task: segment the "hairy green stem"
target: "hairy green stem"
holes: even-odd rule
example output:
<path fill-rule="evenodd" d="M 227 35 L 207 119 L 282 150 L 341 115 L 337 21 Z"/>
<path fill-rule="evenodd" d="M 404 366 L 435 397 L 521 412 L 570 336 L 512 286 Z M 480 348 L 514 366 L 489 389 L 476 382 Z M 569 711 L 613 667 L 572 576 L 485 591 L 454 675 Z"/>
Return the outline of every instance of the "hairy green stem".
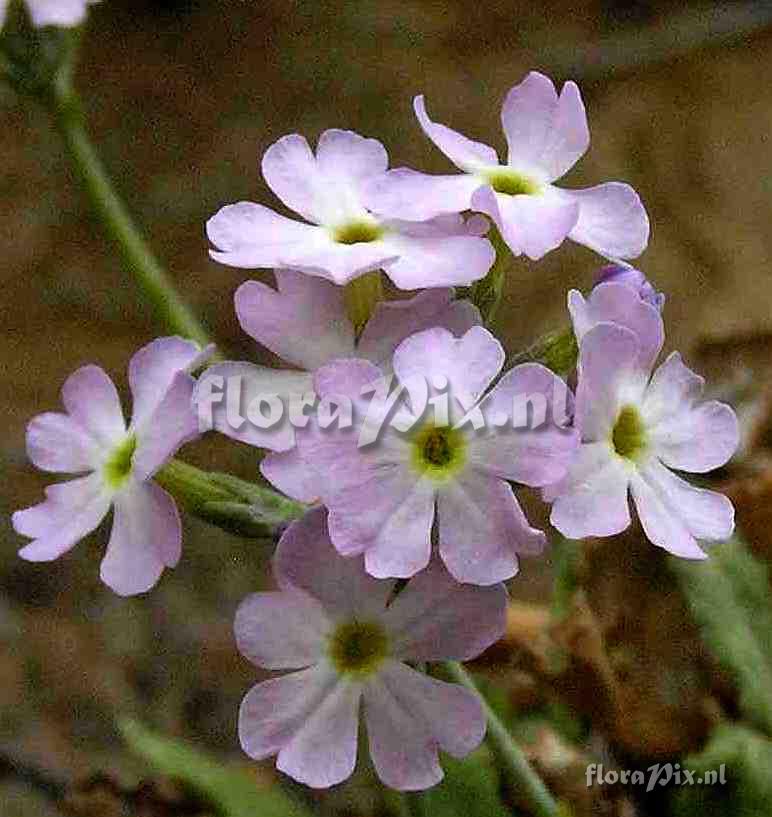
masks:
<path fill-rule="evenodd" d="M 541 363 L 563 378 L 576 368 L 578 357 L 578 345 L 572 328 L 565 329 L 552 331 L 539 338 L 535 343 L 509 358 L 507 362 L 507 369 L 522 363 L 533 362 Z"/>
<path fill-rule="evenodd" d="M 560 811 L 559 806 L 541 779 L 531 766 L 522 750 L 513 739 L 509 731 L 479 691 L 473 679 L 459 662 L 447 661 L 442 664 L 443 669 L 453 681 L 462 685 L 477 695 L 481 701 L 488 722 L 487 737 L 490 745 L 502 768 L 505 778 L 519 801 L 530 810 L 535 817 L 559 817 Z"/>
<path fill-rule="evenodd" d="M 179 294 L 140 232 L 125 205 L 114 189 L 113 185 L 86 130 L 82 105 L 72 82 L 69 70 L 61 70 L 53 83 L 45 99 L 72 160 L 72 164 L 105 231 L 118 247 L 125 264 L 152 305 L 159 319 L 174 332 L 191 339 L 204 346 L 210 342 L 209 334 Z"/>
<path fill-rule="evenodd" d="M 290 499 L 267 487 L 245 481 L 227 474 L 203 471 L 177 459 L 172 459 L 155 474 L 154 480 L 173 496 L 185 510 L 209 523 L 248 538 L 275 539 L 289 523 L 303 515 L 307 509 L 306 505 Z"/>

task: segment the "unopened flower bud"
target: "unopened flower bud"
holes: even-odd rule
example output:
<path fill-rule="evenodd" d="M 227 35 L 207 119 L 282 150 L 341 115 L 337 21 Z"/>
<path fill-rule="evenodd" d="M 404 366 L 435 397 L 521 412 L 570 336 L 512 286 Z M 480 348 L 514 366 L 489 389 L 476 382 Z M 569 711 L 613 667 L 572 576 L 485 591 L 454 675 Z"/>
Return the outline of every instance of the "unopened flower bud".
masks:
<path fill-rule="evenodd" d="M 612 264 L 604 267 L 599 271 L 596 280 L 596 285 L 611 282 L 624 284 L 637 292 L 640 298 L 661 311 L 665 301 L 665 295 L 657 291 L 647 278 L 643 272 L 629 265 L 617 264 Z"/>

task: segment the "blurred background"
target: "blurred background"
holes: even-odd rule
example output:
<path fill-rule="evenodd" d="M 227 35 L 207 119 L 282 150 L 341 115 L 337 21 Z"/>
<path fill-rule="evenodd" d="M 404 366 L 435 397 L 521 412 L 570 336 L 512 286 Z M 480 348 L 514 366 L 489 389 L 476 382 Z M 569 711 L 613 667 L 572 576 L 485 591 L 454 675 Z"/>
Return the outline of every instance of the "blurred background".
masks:
<path fill-rule="evenodd" d="M 383 140 L 393 163 L 445 173 L 449 164 L 423 136 L 412 115 L 411 98 L 422 91 L 434 118 L 500 148 L 503 143 L 498 117 L 502 96 L 531 69 L 580 82 L 592 134 L 591 150 L 563 183 L 579 187 L 617 178 L 631 183 L 643 198 L 653 223 L 650 246 L 638 264 L 666 295 L 667 350 L 681 349 L 688 363 L 710 376 L 715 392 L 741 406 L 746 444 L 736 464 L 714 478 L 734 497 L 745 538 L 761 561 L 770 555 L 772 411 L 772 173 L 772 3 L 593 0 L 543 3 L 393 0 L 323 3 L 302 0 L 106 0 L 92 10 L 78 75 L 94 139 L 122 193 L 175 281 L 230 356 L 255 359 L 259 351 L 240 331 L 232 311 L 232 291 L 252 274 L 209 261 L 203 222 L 223 204 L 247 198 L 277 206 L 259 173 L 259 161 L 266 147 L 284 133 L 301 132 L 313 142 L 326 127 L 346 127 Z M 188 519 L 183 562 L 147 597 L 120 600 L 97 580 L 106 531 L 99 531 L 53 565 L 32 565 L 16 559 L 21 542 L 9 525 L 11 511 L 39 501 L 48 479 L 26 463 L 24 425 L 37 412 L 59 408 L 59 388 L 70 371 L 87 362 L 99 363 L 124 387 L 127 359 L 137 347 L 166 332 L 155 321 L 90 214 L 47 113 L 4 89 L 0 91 L 0 325 L 1 329 L 0 458 L 0 811 L 4 817 L 61 814 L 205 814 L 162 780 L 136 789 L 151 774 L 116 735 L 115 718 L 128 715 L 242 765 L 235 729 L 238 705 L 256 673 L 236 652 L 230 628 L 239 599 L 265 582 L 266 551 L 259 546 Z M 582 775 L 588 758 L 633 769 L 700 751 L 717 721 L 739 714 L 735 682 L 706 647 L 663 558 L 633 535 L 586 546 L 561 616 L 550 613 L 548 595 L 554 562 L 528 562 L 514 584 L 509 638 L 480 662 L 527 735 L 531 757 L 580 814 L 639 815 L 667 813 L 661 793 L 641 798 L 624 790 L 588 792 Z M 565 291 L 590 286 L 601 259 L 570 242 L 540 263 L 517 262 L 495 327 L 511 352 L 566 322 Z M 257 474 L 254 451 L 209 438 L 184 452 L 187 460 L 254 480 Z M 317 799 L 324 814 L 388 814 L 364 777 Z M 260 785 L 272 786 L 273 773 L 270 764 L 250 767 Z M 549 658 L 559 647 L 568 661 L 556 669 Z"/>

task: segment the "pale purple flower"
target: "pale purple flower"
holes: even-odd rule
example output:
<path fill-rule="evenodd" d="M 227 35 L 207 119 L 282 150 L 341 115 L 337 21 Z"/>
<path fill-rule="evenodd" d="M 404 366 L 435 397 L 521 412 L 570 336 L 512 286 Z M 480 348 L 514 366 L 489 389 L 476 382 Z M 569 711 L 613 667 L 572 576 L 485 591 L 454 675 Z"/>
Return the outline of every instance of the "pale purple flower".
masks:
<path fill-rule="evenodd" d="M 388 159 L 382 143 L 345 130 L 327 130 L 320 136 L 315 156 L 304 137 L 296 134 L 283 137 L 267 149 L 262 162 L 263 178 L 286 206 L 301 215 L 306 222 L 292 220 L 256 203 L 244 202 L 223 207 L 207 224 L 208 237 L 217 248 L 210 255 L 223 264 L 246 268 L 289 267 L 342 285 L 369 271 L 383 269 L 398 288 L 407 289 L 468 284 L 485 276 L 496 256 L 489 241 L 479 235 L 479 221 L 467 225 L 459 215 L 447 215 L 427 220 L 408 221 L 398 214 L 388 219 L 379 218 L 363 202 L 366 186 L 387 171 Z"/>
<path fill-rule="evenodd" d="M 621 282 L 613 281 L 608 283 L 598 283 L 586 299 L 578 290 L 571 290 L 568 294 L 568 307 L 575 336 L 580 344 L 587 333 L 594 327 L 602 323 L 613 323 L 624 327 L 635 333 L 639 340 L 639 352 L 641 367 L 650 371 L 661 350 L 664 340 L 664 327 L 659 309 L 646 300 L 640 297 L 638 290 Z"/>
<path fill-rule="evenodd" d="M 685 366 L 679 354 L 674 352 L 651 374 L 653 363 L 641 354 L 642 340 L 627 328 L 604 322 L 589 330 L 581 342 L 575 420 L 583 441 L 577 457 L 564 480 L 544 491 L 545 498 L 552 502 L 551 523 L 567 537 L 608 536 L 624 531 L 631 523 L 629 499 L 631 495 L 646 536 L 655 544 L 678 556 L 697 559 L 706 557 L 697 540 L 725 540 L 733 533 L 734 513 L 730 500 L 718 493 L 693 486 L 672 471 L 706 473 L 725 464 L 738 446 L 738 422 L 731 407 L 716 401 L 700 401 L 705 381 Z"/>
<path fill-rule="evenodd" d="M 384 215 L 419 220 L 450 212 L 458 213 L 471 209 L 491 216 L 512 252 L 537 260 L 569 238 L 611 258 L 635 258 L 646 248 L 650 228 L 645 210 L 636 192 L 627 184 L 612 182 L 585 189 L 567 190 L 553 184 L 571 169 L 590 145 L 585 109 L 577 85 L 566 81 L 559 96 L 550 78 L 533 71 L 521 83 L 509 90 L 500 115 L 508 144 L 507 164 L 500 164 L 496 151 L 428 118 L 423 96 L 415 97 L 414 110 L 425 133 L 463 173 L 459 175 L 428 175 L 404 168 L 393 170 L 369 183 L 367 201 L 371 208 Z"/>
<path fill-rule="evenodd" d="M 24 0 L 34 27 L 54 26 L 61 27 L 72 27 L 81 24 L 85 19 L 88 5 L 98 2 L 100 0 Z M 3 26 L 10 0 L 0 0 L 0 29 Z"/>
<path fill-rule="evenodd" d="M 633 289 L 641 299 L 653 306 L 661 312 L 665 302 L 665 295 L 657 291 L 642 271 L 627 264 L 609 264 L 600 269 L 596 278 L 596 285 L 609 282 L 621 283 Z"/>
<path fill-rule="evenodd" d="M 145 592 L 157 582 L 164 568 L 177 565 L 181 549 L 180 517 L 173 500 L 151 477 L 183 444 L 197 436 L 197 419 L 190 402 L 195 379 L 188 373 L 202 363 L 210 350 L 202 351 L 193 343 L 174 336 L 155 340 L 135 353 L 129 364 L 129 382 L 133 398 L 133 418 L 127 427 L 115 385 L 102 369 L 93 365 L 82 366 L 65 381 L 61 394 L 66 413 L 46 412 L 32 419 L 27 430 L 27 454 L 34 465 L 45 471 L 82 475 L 76 479 L 47 486 L 45 502 L 13 513 L 13 526 L 18 533 L 34 540 L 19 551 L 22 558 L 38 562 L 55 560 L 97 527 L 113 507 L 113 528 L 99 575 L 120 596 Z"/>
<path fill-rule="evenodd" d="M 329 282 L 291 270 L 275 270 L 277 289 L 256 281 L 249 281 L 241 285 L 235 295 L 235 308 L 240 324 L 246 333 L 294 368 L 281 369 L 234 361 L 217 364 L 207 370 L 200 379 L 193 399 L 197 402 L 206 386 L 205 381 L 213 376 L 223 378 L 223 385 L 231 378 L 240 378 L 242 391 L 242 409 L 258 395 L 274 394 L 281 397 L 287 414 L 291 395 L 313 394 L 313 372 L 334 359 L 363 358 L 383 368 L 390 366 L 393 351 L 405 337 L 432 326 L 442 326 L 459 335 L 480 322 L 479 311 L 467 300 L 454 300 L 453 290 L 446 288 L 426 290 L 411 299 L 380 301 L 358 339 L 346 312 L 342 289 Z M 279 489 L 298 500 L 310 502 L 319 497 L 316 474 L 302 463 L 295 448 L 295 431 L 288 421 L 269 429 L 261 429 L 248 422 L 235 429 L 229 418 L 225 401 L 212 405 L 213 428 L 231 438 L 274 452 L 263 459 L 260 466 L 262 474 Z"/>
<path fill-rule="evenodd" d="M 421 790 L 437 784 L 444 776 L 438 760 L 438 749 L 461 758 L 480 745 L 485 733 L 485 718 L 478 698 L 464 688 L 429 677 L 404 663 L 472 659 L 498 640 L 504 632 L 507 597 L 503 584 L 484 588 L 458 584 L 437 564 L 417 576 L 394 598 L 394 581 L 372 579 L 364 570 L 360 559 L 346 559 L 336 554 L 327 534 L 324 509 L 315 509 L 290 526 L 280 541 L 273 565 L 279 591 L 252 594 L 241 604 L 236 615 L 235 630 L 239 650 L 256 665 L 270 670 L 296 670 L 256 685 L 243 699 L 239 716 L 239 735 L 244 752 L 258 760 L 278 754 L 277 768 L 300 782 L 316 788 L 326 788 L 346 780 L 355 768 L 361 708 L 366 725 L 371 757 L 378 776 L 388 786 L 402 790 Z"/>
<path fill-rule="evenodd" d="M 504 364 L 504 351 L 496 339 L 479 325 L 458 338 L 446 329 L 435 328 L 416 333 L 399 344 L 392 361 L 397 382 L 410 390 L 412 384 L 425 383 L 433 396 L 443 396 L 442 384 L 448 384 L 449 419 L 445 420 L 429 406 L 423 413 L 414 402 L 400 408 L 400 422 L 414 423 L 406 434 L 388 422 L 375 443 L 360 446 L 360 430 L 368 423 L 361 391 L 382 377 L 382 370 L 364 360 L 336 361 L 318 370 L 313 383 L 320 397 L 346 395 L 361 406 L 351 427 L 321 429 L 314 421 L 296 435 L 301 459 L 318 473 L 322 502 L 329 507 L 330 538 L 344 556 L 364 553 L 367 572 L 376 577 L 410 577 L 425 568 L 431 556 L 431 534 L 436 515 L 440 557 L 457 581 L 487 585 L 515 576 L 518 568 L 517 553 L 539 553 L 545 545 L 545 533 L 530 526 L 508 481 L 541 487 L 563 477 L 575 453 L 578 440 L 573 429 L 560 429 L 551 419 L 553 398 L 569 395 L 563 382 L 540 364 L 525 364 L 508 371 L 490 392 L 485 392 Z M 513 429 L 516 401 L 524 397 L 543 406 L 546 422 Z M 458 414 L 476 409 L 489 421 L 479 430 Z"/>

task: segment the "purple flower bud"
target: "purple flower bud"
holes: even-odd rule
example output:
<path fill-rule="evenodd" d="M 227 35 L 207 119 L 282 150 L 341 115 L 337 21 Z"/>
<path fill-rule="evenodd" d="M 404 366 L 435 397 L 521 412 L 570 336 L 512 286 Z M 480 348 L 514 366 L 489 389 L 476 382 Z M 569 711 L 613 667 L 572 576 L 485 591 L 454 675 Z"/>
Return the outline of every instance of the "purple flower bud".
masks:
<path fill-rule="evenodd" d="M 665 301 L 665 295 L 657 291 L 641 271 L 631 266 L 619 264 L 612 264 L 604 267 L 599 271 L 595 283 L 598 284 L 614 282 L 623 284 L 636 291 L 641 299 L 661 311 Z"/>

